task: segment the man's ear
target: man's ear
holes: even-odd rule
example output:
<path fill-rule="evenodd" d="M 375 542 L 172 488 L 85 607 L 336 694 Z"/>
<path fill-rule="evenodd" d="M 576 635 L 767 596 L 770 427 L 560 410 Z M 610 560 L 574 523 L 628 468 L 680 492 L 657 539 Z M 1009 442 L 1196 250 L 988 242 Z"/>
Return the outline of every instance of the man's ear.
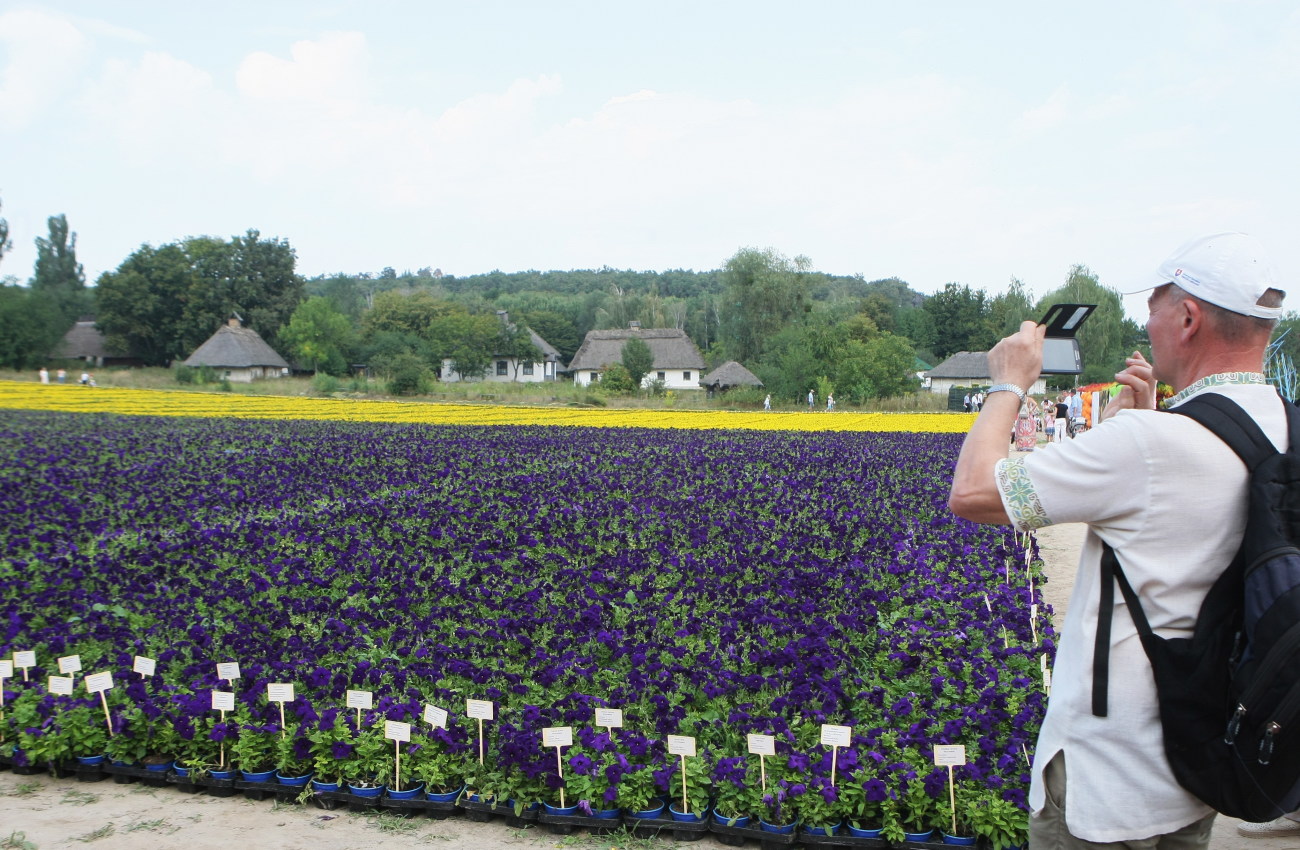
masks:
<path fill-rule="evenodd" d="M 1192 338 L 1203 327 L 1206 320 L 1206 316 L 1202 305 L 1195 298 L 1183 298 L 1178 303 L 1180 327 L 1185 338 Z"/>

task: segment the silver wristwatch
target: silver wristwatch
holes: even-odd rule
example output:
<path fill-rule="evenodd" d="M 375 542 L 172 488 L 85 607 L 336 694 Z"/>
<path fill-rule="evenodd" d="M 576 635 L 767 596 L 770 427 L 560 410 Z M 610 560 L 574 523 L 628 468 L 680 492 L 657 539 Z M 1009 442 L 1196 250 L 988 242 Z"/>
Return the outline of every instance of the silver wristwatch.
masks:
<path fill-rule="evenodd" d="M 986 395 L 990 395 L 997 392 L 1006 391 L 1014 393 L 1018 398 L 1021 403 L 1024 403 L 1026 396 L 1026 391 L 1017 385 L 1012 383 L 1001 383 L 991 387 L 986 391 Z"/>

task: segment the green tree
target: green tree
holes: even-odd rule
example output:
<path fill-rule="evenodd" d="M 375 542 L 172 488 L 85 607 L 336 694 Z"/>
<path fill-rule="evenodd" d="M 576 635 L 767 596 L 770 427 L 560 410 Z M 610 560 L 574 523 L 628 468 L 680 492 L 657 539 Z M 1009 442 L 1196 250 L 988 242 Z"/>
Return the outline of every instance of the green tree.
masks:
<path fill-rule="evenodd" d="M 743 363 L 755 360 L 763 353 L 771 337 L 791 322 L 801 318 L 810 308 L 808 298 L 810 259 L 800 256 L 792 261 L 772 249 L 760 250 L 745 247 L 727 260 L 721 276 L 725 289 L 721 301 L 720 337 L 730 357 Z"/>
<path fill-rule="evenodd" d="M 526 324 L 547 342 L 558 350 L 565 363 L 571 360 L 581 343 L 581 336 L 573 322 L 566 316 L 552 310 L 537 310 L 526 312 L 523 317 Z"/>
<path fill-rule="evenodd" d="M 375 294 L 372 307 L 362 318 L 363 333 L 368 337 L 376 333 L 386 331 L 422 335 L 426 334 L 433 322 L 457 312 L 465 312 L 454 304 L 436 298 L 431 294 L 423 291 L 406 294 L 394 290 Z"/>
<path fill-rule="evenodd" d="M 473 315 L 463 312 L 456 312 L 434 320 L 428 328 L 427 337 L 431 352 L 438 360 L 447 359 L 451 361 L 451 368 L 464 380 L 481 379 L 489 366 L 500 338 L 500 322 L 495 316 L 483 315 Z"/>
<path fill-rule="evenodd" d="M 990 299 L 987 307 L 989 331 L 994 340 L 999 340 L 1018 331 L 1022 322 L 1026 320 L 1036 320 L 1042 317 L 1034 312 L 1034 305 L 1022 281 L 1013 277 L 1007 291 Z"/>
<path fill-rule="evenodd" d="M 0 283 L 0 367 L 19 370 L 37 367 L 45 362 L 62 334 L 60 314 L 51 300 L 41 297 L 25 287 Z"/>
<path fill-rule="evenodd" d="M 195 274 L 194 283 L 185 295 L 182 319 L 187 351 L 203 342 L 235 312 L 239 312 L 247 325 L 255 330 L 274 348 L 281 347 L 277 331 L 287 325 L 294 310 L 302 299 L 304 281 L 295 273 L 296 255 L 287 240 L 263 239 L 257 230 L 251 228 L 242 236 L 234 236 L 228 241 L 206 236 L 190 238 L 181 243 Z"/>
<path fill-rule="evenodd" d="M 632 381 L 634 387 L 640 387 L 643 379 L 653 368 L 654 360 L 653 353 L 647 344 L 641 339 L 634 337 L 627 340 L 621 350 L 621 363 L 626 369 Z"/>
<path fill-rule="evenodd" d="M 528 327 L 517 323 L 508 323 L 502 322 L 499 333 L 499 337 L 493 353 L 509 359 L 513 362 L 513 378 L 518 379 L 520 370 L 524 363 L 540 363 L 543 359 L 542 351 L 533 343 Z"/>
<path fill-rule="evenodd" d="M 354 342 L 354 331 L 346 316 L 337 310 L 331 300 L 319 295 L 307 299 L 295 309 L 286 328 L 281 330 L 279 337 L 296 358 L 316 371 L 322 371 L 334 375 L 344 374 L 347 369 L 347 355 Z"/>
<path fill-rule="evenodd" d="M 995 340 L 988 326 L 986 295 L 983 290 L 973 290 L 967 285 L 947 283 L 942 290 L 926 299 L 922 307 L 929 316 L 935 332 L 933 351 L 941 359 L 959 351 L 984 351 L 991 347 Z"/>
<path fill-rule="evenodd" d="M 49 236 L 36 238 L 37 256 L 31 288 L 33 293 L 50 301 L 59 315 L 60 335 L 90 308 L 91 301 L 86 291 L 83 266 L 76 259 L 76 234 L 70 232 L 66 217 L 62 214 L 47 218 Z"/>
<path fill-rule="evenodd" d="M 1124 359 L 1137 347 L 1142 334 L 1135 322 L 1125 316 L 1121 298 L 1118 292 L 1102 285 L 1087 266 L 1073 265 L 1063 286 L 1047 294 L 1037 305 L 1034 313 L 1039 319 L 1052 304 L 1062 303 L 1097 304 L 1097 308 L 1077 334 L 1083 361 L 1083 372 L 1079 380 L 1083 384 L 1113 380 L 1114 374 L 1124 368 Z"/>
<path fill-rule="evenodd" d="M 635 391 L 639 384 L 633 381 L 631 374 L 621 363 L 615 363 L 606 368 L 602 374 L 598 387 L 601 391 L 613 394 L 629 394 Z"/>
<path fill-rule="evenodd" d="M 130 352 L 151 366 L 168 366 L 172 361 L 187 357 L 193 350 L 183 326 L 184 298 L 199 283 L 189 258 L 179 244 L 169 244 L 156 248 L 145 244 L 131 254 L 115 271 L 102 273 L 95 286 L 97 327 L 106 334 L 109 346 L 117 350 Z"/>

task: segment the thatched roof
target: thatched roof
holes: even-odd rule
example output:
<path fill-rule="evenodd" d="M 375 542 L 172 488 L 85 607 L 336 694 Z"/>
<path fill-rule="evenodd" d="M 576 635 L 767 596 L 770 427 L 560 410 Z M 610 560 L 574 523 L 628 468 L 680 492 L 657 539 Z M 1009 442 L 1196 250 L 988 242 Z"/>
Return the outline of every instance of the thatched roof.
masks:
<path fill-rule="evenodd" d="M 622 350 L 628 339 L 637 338 L 646 343 L 653 354 L 653 370 L 676 369 L 701 370 L 704 366 L 703 358 L 695 344 L 682 329 L 652 329 L 630 328 L 629 329 L 595 330 L 588 332 L 567 370 L 602 369 L 622 361 Z"/>
<path fill-rule="evenodd" d="M 230 323 L 221 327 L 183 362 L 185 366 L 208 366 L 214 368 L 239 369 L 257 367 L 288 368 L 289 364 L 266 343 L 253 329 L 240 326 L 237 319 L 232 319 Z"/>
<path fill-rule="evenodd" d="M 735 360 L 726 362 L 700 379 L 701 386 L 724 390 L 733 387 L 763 387 L 762 382 L 751 372 Z"/>
<path fill-rule="evenodd" d="M 945 379 L 950 378 L 958 379 L 971 378 L 989 379 L 990 375 L 988 363 L 988 352 L 974 352 L 962 351 L 954 354 L 932 369 L 927 372 L 929 377 Z"/>
<path fill-rule="evenodd" d="M 56 346 L 51 356 L 57 358 L 95 359 L 115 356 L 107 350 L 105 335 L 95 327 L 95 320 L 77 321 L 67 332 Z"/>
<path fill-rule="evenodd" d="M 544 339 L 536 332 L 530 328 L 528 328 L 531 341 L 536 348 L 543 354 L 543 359 L 563 364 L 562 363 L 562 356 L 558 350 Z"/>

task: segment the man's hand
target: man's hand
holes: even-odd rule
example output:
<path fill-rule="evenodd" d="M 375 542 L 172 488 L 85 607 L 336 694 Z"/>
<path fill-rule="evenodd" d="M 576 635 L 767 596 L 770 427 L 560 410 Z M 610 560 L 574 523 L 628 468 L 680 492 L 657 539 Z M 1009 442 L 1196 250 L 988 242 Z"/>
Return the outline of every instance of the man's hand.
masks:
<path fill-rule="evenodd" d="M 987 355 L 991 379 L 994 384 L 1006 382 L 1013 383 L 1028 391 L 1041 374 L 1043 341 L 1046 333 L 1046 327 L 1027 320 L 1022 323 L 1019 331 L 999 341 Z"/>
<path fill-rule="evenodd" d="M 1153 373 L 1153 366 L 1136 350 L 1126 361 L 1126 369 L 1115 375 L 1116 381 L 1122 385 L 1120 391 L 1112 398 L 1103 411 L 1101 417 L 1103 421 L 1112 417 L 1121 410 L 1130 409 L 1155 410 L 1156 383 Z"/>

